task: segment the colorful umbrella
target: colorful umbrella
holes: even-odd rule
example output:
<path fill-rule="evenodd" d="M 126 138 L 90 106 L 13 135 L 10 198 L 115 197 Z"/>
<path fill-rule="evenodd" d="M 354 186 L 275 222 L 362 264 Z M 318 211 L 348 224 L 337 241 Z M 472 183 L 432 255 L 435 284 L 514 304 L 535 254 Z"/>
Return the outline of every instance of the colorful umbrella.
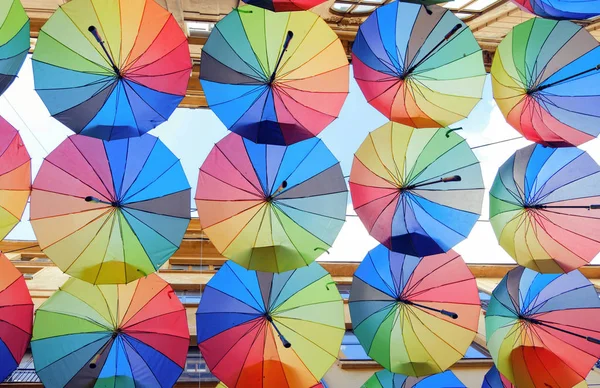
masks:
<path fill-rule="evenodd" d="M 554 273 L 569 272 L 590 262 L 600 251 L 600 166 L 586 153 L 576 148 L 547 148 L 540 145 L 531 145 L 518 151 L 501 166 L 490 191 L 490 221 L 500 244 L 519 264 L 543 273 Z"/>
<path fill-rule="evenodd" d="M 74 134 L 68 138 L 46 157 L 34 182 L 31 201 L 31 222 L 42 250 L 63 272 L 94 284 L 127 283 L 156 271 L 177 250 L 190 221 L 190 188 L 180 162 L 158 138 L 148 135 L 136 138 L 116 140 L 109 142 Z"/>
<path fill-rule="evenodd" d="M 155 274 L 126 285 L 109 285 L 95 286 L 77 279 L 70 279 L 37 310 L 31 345 L 37 374 L 47 387 L 114 387 L 172 387 L 179 377 L 185 365 L 189 343 L 189 335 L 186 311 L 169 284 Z"/>
<path fill-rule="evenodd" d="M 339 163 L 320 139 L 314 138 L 289 146 L 259 145 L 234 134 L 230 134 L 215 145 L 200 169 L 196 200 L 200 222 L 210 240 L 222 254 L 248 269 L 272 272 L 282 272 L 308 265 L 332 245 L 344 222 L 347 203 L 347 188 Z"/>
<path fill-rule="evenodd" d="M 295 387 L 302 388 L 315 386 L 336 360 L 345 330 L 343 301 L 330 275 L 316 263 L 300 269 L 279 274 L 249 271 L 228 260 L 208 283 L 196 314 L 198 343 L 201 351 L 211 372 L 230 388 L 243 387 Z"/>
<path fill-rule="evenodd" d="M 0 116 L 0 240 L 4 238 L 20 221 L 29 198 L 31 187 L 31 159 L 23 142 L 17 130 L 13 127 L 4 119 Z"/>
<path fill-rule="evenodd" d="M 355 154 L 350 177 L 350 187 L 354 208 L 371 235 L 392 250 L 418 256 L 423 256 L 445 252 L 467 237 L 480 215 L 484 192 L 484 188 L 479 162 L 464 139 L 447 129 L 415 129 L 391 122 L 370 133 Z"/>
<path fill-rule="evenodd" d="M 76 133 L 108 140 L 139 136 L 167 120 L 185 95 L 191 72 L 191 63 L 187 39 L 174 17 L 153 0 L 73 0 L 61 6 L 41 29 L 33 56 L 35 87 L 52 116 Z"/>
<path fill-rule="evenodd" d="M 392 121 L 419 128 L 444 127 L 467 117 L 472 109 L 481 100 L 486 73 L 480 47 L 468 27 L 449 10 L 435 5 L 429 8 L 416 4 L 395 2 L 379 8 L 361 25 L 353 45 L 352 63 L 355 77 L 368 102 Z"/>
<path fill-rule="evenodd" d="M 21 273 L 16 269 L 5 255 L 0 252 L 0 366 L 0 382 L 4 381 L 18 366 L 27 349 L 31 337 L 33 318 L 33 303 L 25 281 Z"/>
<path fill-rule="evenodd" d="M 577 270 L 561 275 L 541 274 L 523 267 L 518 267 L 508 272 L 493 292 L 486 314 L 485 323 L 486 328 L 487 346 L 500 373 L 520 388 L 549 387 L 561 388 L 572 387 L 583 381 L 600 357 L 600 300 L 594 286 Z"/>
<path fill-rule="evenodd" d="M 529 140 L 552 147 L 577 146 L 594 138 L 600 133 L 600 114 L 597 109 L 600 99 L 596 86 L 600 81 L 600 49 L 598 41 L 582 27 L 567 21 L 556 21 L 534 18 L 515 27 L 498 46 L 491 69 L 494 98 L 509 124 Z"/>
<path fill-rule="evenodd" d="M 315 385 L 309 388 L 324 388 L 324 385 L 321 383 L 319 383 Z M 228 388 L 221 382 L 215 387 L 218 388 Z"/>
<path fill-rule="evenodd" d="M 600 15 L 600 1 L 596 0 L 575 1 L 571 0 L 510 0 L 522 9 L 528 12 L 547 19 L 560 19 L 581 20 L 591 18 Z"/>
<path fill-rule="evenodd" d="M 26 58 L 30 48 L 30 24 L 29 19 L 22 5 L 19 0 L 4 0 L 0 6 L 0 95 L 4 93 L 13 82 Z"/>
<path fill-rule="evenodd" d="M 257 143 L 287 145 L 316 136 L 337 117 L 346 98 L 349 86 L 349 67 L 345 52 L 336 34 L 319 15 L 308 12 L 275 13 L 251 6 L 246 6 L 236 9 L 216 24 L 202 50 L 202 65 L 200 79 L 210 108 L 230 130 Z"/>
<path fill-rule="evenodd" d="M 413 377 L 400 374 L 396 374 L 384 369 L 372 375 L 361 388 L 448 388 L 466 388 L 464 384 L 455 376 L 453 372 L 449 371 L 428 376 L 422 377 Z"/>
<path fill-rule="evenodd" d="M 483 383 L 481 388 L 514 388 L 514 385 L 499 372 L 494 364 L 486 374 L 485 374 Z"/>
<path fill-rule="evenodd" d="M 350 313 L 355 335 L 369 356 L 391 372 L 414 376 L 423 376 L 442 372 L 463 357 L 477 333 L 481 308 L 475 279 L 459 254 L 452 252 L 419 258 L 393 252 L 380 245 L 368 253 L 355 272 L 349 302 Z"/>
<path fill-rule="evenodd" d="M 300 11 L 305 11 L 310 9 L 325 2 L 327 0 L 245 0 L 244 2 L 249 5 L 262 8 L 271 11 L 277 12 Z"/>

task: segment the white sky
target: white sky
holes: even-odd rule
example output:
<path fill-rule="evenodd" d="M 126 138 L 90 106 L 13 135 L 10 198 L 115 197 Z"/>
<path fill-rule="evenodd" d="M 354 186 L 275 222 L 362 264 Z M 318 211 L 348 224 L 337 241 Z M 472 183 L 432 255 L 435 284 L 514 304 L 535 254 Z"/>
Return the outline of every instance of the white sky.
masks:
<path fill-rule="evenodd" d="M 0 114 L 19 130 L 32 158 L 34 177 L 44 157 L 67 137 L 72 132 L 50 116 L 34 89 L 31 62 L 29 57 L 20 72 L 19 77 L 0 99 Z M 181 160 L 194 194 L 198 170 L 213 145 L 229 132 L 209 109 L 177 109 L 168 122 L 149 132 L 161 139 Z M 339 118 L 329 127 L 320 136 L 340 161 L 345 175 L 349 175 L 353 154 L 369 132 L 386 123 L 387 119 L 368 104 L 351 76 L 350 93 Z M 464 127 L 457 133 L 465 137 L 472 147 L 518 136 L 519 134 L 507 124 L 492 97 L 491 84 L 488 77 L 483 99 L 468 118 L 450 127 Z M 484 221 L 488 219 L 488 198 L 486 194 L 480 219 L 468 238 L 455 248 L 468 263 L 513 263 L 512 259 L 499 246 L 489 223 Z M 320 260 L 360 261 L 378 243 L 370 237 L 357 217 L 349 217 L 333 247 Z M 474 150 L 480 160 L 486 189 L 490 188 L 498 168 L 514 151 L 530 143 L 526 140 L 521 139 Z M 29 213 L 27 208 L 23 220 L 6 239 L 34 240 L 35 236 L 29 222 Z M 600 157 L 600 144 L 597 139 L 581 146 L 598 161 Z M 592 263 L 600 265 L 600 258 L 596 257 Z M 354 214 L 350 204 L 347 214 Z"/>

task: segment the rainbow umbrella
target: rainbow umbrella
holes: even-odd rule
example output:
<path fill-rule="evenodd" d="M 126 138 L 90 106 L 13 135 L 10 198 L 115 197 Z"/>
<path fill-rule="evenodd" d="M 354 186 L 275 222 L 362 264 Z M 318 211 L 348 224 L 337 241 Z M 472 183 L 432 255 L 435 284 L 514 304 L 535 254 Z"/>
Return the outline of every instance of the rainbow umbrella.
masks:
<path fill-rule="evenodd" d="M 308 265 L 332 245 L 344 222 L 347 203 L 347 188 L 339 163 L 319 138 L 313 138 L 290 146 L 264 145 L 256 144 L 235 134 L 230 134 L 215 145 L 200 169 L 197 191 L 195 196 L 200 222 L 207 236 L 222 254 L 248 269 L 272 272 L 282 272 Z"/>
<path fill-rule="evenodd" d="M 486 374 L 485 374 L 483 383 L 481 388 L 514 388 L 514 385 L 499 372 L 494 364 Z"/>
<path fill-rule="evenodd" d="M 412 376 L 423 376 L 442 372 L 463 357 L 477 333 L 481 308 L 475 279 L 459 254 L 452 251 L 434 256 L 416 257 L 393 252 L 380 245 L 368 253 L 355 272 L 350 294 L 349 305 L 354 333 L 369 356 L 391 372 Z"/>
<path fill-rule="evenodd" d="M 3 0 L 0 6 L 0 95 L 4 93 L 13 82 L 26 58 L 30 47 L 30 24 L 29 19 L 22 5 L 19 0 Z"/>
<path fill-rule="evenodd" d="M 600 166 L 586 153 L 576 148 L 549 148 L 539 145 L 531 145 L 517 151 L 500 168 L 490 191 L 490 221 L 500 244 L 519 264 L 543 273 L 556 273 L 569 272 L 590 262 L 600 251 Z"/>
<path fill-rule="evenodd" d="M 594 286 L 577 269 L 566 274 L 541 274 L 523 267 L 518 267 L 508 272 L 493 292 L 485 317 L 487 346 L 500 373 L 519 388 L 540 387 L 570 388 L 583 381 L 600 357 L 600 300 Z"/>
<path fill-rule="evenodd" d="M 127 283 L 156 271 L 177 250 L 190 221 L 190 188 L 180 162 L 158 138 L 148 135 L 136 138 L 116 140 L 109 142 L 74 134 L 67 139 L 45 158 L 34 182 L 31 199 L 31 222 L 42 250 L 63 272 L 94 284 Z"/>
<path fill-rule="evenodd" d="M 396 374 L 384 369 L 372 375 L 362 386 L 362 388 L 447 388 L 466 388 L 464 384 L 455 376 L 453 372 L 447 371 L 429 376 L 417 377 L 408 376 L 400 374 Z"/>
<path fill-rule="evenodd" d="M 600 113 L 597 108 L 600 100 L 596 86 L 600 81 L 600 45 L 596 39 L 581 26 L 567 21 L 555 21 L 535 18 L 515 26 L 498 47 L 493 61 L 491 70 L 494 98 L 509 124 L 529 140 L 552 147 L 577 146 L 598 136 L 600 132 Z"/>
<path fill-rule="evenodd" d="M 33 331 L 31 346 L 37 374 L 45 386 L 52 387 L 122 387 L 172 387 L 179 377 L 185 365 L 189 344 L 189 335 L 186 311 L 169 284 L 154 274 L 126 285 L 109 285 L 95 286 L 77 279 L 70 279 L 37 310 Z"/>
<path fill-rule="evenodd" d="M 352 48 L 352 63 L 356 80 L 368 102 L 392 121 L 413 127 L 423 128 L 444 127 L 466 118 L 481 98 L 486 74 L 480 47 L 468 27 L 449 10 L 436 6 L 427 8 L 418 4 L 395 2 L 377 9 L 360 27 Z"/>
<path fill-rule="evenodd" d="M 22 274 L 18 271 L 4 254 L 0 252 L 0 367 L 0 382 L 4 381 L 18 366 L 28 347 L 31 337 L 33 318 L 33 303 L 27 286 Z"/>
<path fill-rule="evenodd" d="M 228 260 L 207 284 L 196 315 L 198 344 L 211 372 L 230 388 L 254 387 L 303 388 L 317 386 L 320 380 L 337 358 L 345 330 L 343 301 L 330 275 L 317 263 L 293 271 L 277 274 L 247 270 Z"/>
<path fill-rule="evenodd" d="M 249 5 L 262 8 L 270 11 L 277 12 L 302 11 L 305 11 L 310 9 L 325 2 L 327 0 L 245 0 L 244 2 Z"/>
<path fill-rule="evenodd" d="M 60 6 L 41 29 L 33 56 L 33 69 L 36 90 L 52 116 L 76 133 L 107 140 L 140 136 L 168 119 L 185 95 L 191 72 L 191 63 L 187 39 L 174 17 L 153 0 L 74 0 Z"/>
<path fill-rule="evenodd" d="M 480 215 L 484 192 L 484 187 L 479 162 L 464 139 L 447 129 L 415 129 L 391 122 L 370 133 L 355 154 L 350 177 L 350 187 L 354 209 L 371 235 L 390 249 L 412 255 L 421 256 L 445 252 L 467 237 Z"/>
<path fill-rule="evenodd" d="M 324 388 L 324 385 L 321 383 L 319 383 L 315 385 L 309 388 Z M 215 387 L 218 388 L 226 388 L 228 387 L 221 382 Z"/>
<path fill-rule="evenodd" d="M 216 24 L 202 50 L 202 65 L 200 79 L 210 108 L 230 130 L 257 143 L 287 145 L 316 136 L 337 117 L 346 98 L 349 86 L 349 67 L 346 54 L 335 32 L 316 14 L 308 12 L 275 13 L 251 6 L 245 6 L 236 9 Z"/>
<path fill-rule="evenodd" d="M 31 159 L 22 139 L 17 130 L 13 127 L 4 119 L 0 116 L 0 240 L 5 238 L 8 234 L 20 221 L 28 201 L 31 188 Z"/>
<path fill-rule="evenodd" d="M 560 19 L 581 20 L 591 18 L 600 15 L 600 1 L 596 0 L 575 1 L 571 0 L 510 0 L 523 10 L 546 19 Z"/>

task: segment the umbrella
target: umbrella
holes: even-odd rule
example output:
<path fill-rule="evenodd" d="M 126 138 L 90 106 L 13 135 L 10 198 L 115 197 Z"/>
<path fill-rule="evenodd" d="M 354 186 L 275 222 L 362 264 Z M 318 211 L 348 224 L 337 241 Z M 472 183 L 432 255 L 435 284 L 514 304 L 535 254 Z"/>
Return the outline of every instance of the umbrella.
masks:
<path fill-rule="evenodd" d="M 230 130 L 257 143 L 287 145 L 316 136 L 337 117 L 346 98 L 349 86 L 349 67 L 346 54 L 336 34 L 319 15 L 308 12 L 275 13 L 251 6 L 245 6 L 236 9 L 216 24 L 202 50 L 202 65 L 200 79 L 209 106 L 225 125 Z"/>
<path fill-rule="evenodd" d="M 172 387 L 179 377 L 185 365 L 189 343 L 189 335 L 186 311 L 169 284 L 155 274 L 126 285 L 106 285 L 96 286 L 80 280 L 71 278 L 36 311 L 31 346 L 37 374 L 45 386 L 52 387 L 122 387 Z"/>
<path fill-rule="evenodd" d="M 416 4 L 394 2 L 377 9 L 360 27 L 352 48 L 352 63 L 356 80 L 368 102 L 392 121 L 419 128 L 444 127 L 467 117 L 481 98 L 486 74 L 480 47 L 468 27 L 449 10 L 436 6 L 426 7 Z"/>
<path fill-rule="evenodd" d="M 34 182 L 31 200 L 31 222 L 42 250 L 63 272 L 94 284 L 127 283 L 156 271 L 177 250 L 190 221 L 190 188 L 180 162 L 158 138 L 148 135 L 136 138 L 116 140 L 109 142 L 74 134 L 65 140 L 45 158 Z"/>
<path fill-rule="evenodd" d="M 0 5 L 0 95 L 4 93 L 13 82 L 26 58 L 30 47 L 30 24 L 29 19 L 22 5 L 19 0 L 4 0 Z"/>
<path fill-rule="evenodd" d="M 499 372 L 494 364 L 486 374 L 485 374 L 483 383 L 481 388 L 514 388 L 514 385 Z"/>
<path fill-rule="evenodd" d="M 245 0 L 244 2 L 249 5 L 262 8 L 271 11 L 278 12 L 301 11 L 305 11 L 310 9 L 325 2 L 327 0 Z"/>
<path fill-rule="evenodd" d="M 315 262 L 309 266 L 279 274 L 250 271 L 228 260 L 207 284 L 196 315 L 198 344 L 211 372 L 230 388 L 243 387 L 292 387 L 302 388 L 315 386 L 336 360 L 345 330 L 343 301 L 330 275 Z"/>
<path fill-rule="evenodd" d="M 498 46 L 492 65 L 491 72 L 494 98 L 509 124 L 529 140 L 552 147 L 577 146 L 598 136 L 600 132 L 600 114 L 596 108 L 600 102 L 596 86 L 600 81 L 600 50 L 598 41 L 582 27 L 567 21 L 556 21 L 534 18 L 515 27 Z"/>
<path fill-rule="evenodd" d="M 490 191 L 490 220 L 500 244 L 519 264 L 543 273 L 553 273 L 568 272 L 589 263 L 600 251 L 600 166 L 586 153 L 576 148 L 547 148 L 540 145 L 531 145 L 517 151 L 500 168 Z"/>
<path fill-rule="evenodd" d="M 314 138 L 289 146 L 259 145 L 234 134 L 230 134 L 215 145 L 200 169 L 197 191 L 195 196 L 200 222 L 206 234 L 222 255 L 249 269 L 271 272 L 282 272 L 308 265 L 332 245 L 344 222 L 347 203 L 347 188 L 339 163 L 320 139 Z"/>
<path fill-rule="evenodd" d="M 309 388 L 324 388 L 323 384 L 319 383 Z M 218 388 L 228 388 L 221 382 L 215 387 Z"/>
<path fill-rule="evenodd" d="M 415 129 L 396 123 L 388 123 L 369 134 L 356 153 L 353 162 L 350 178 L 350 187 L 354 209 L 371 235 L 392 250 L 416 256 L 423 256 L 445 252 L 467 237 L 480 215 L 484 192 L 484 187 L 479 162 L 464 139 L 447 129 Z"/>
<path fill-rule="evenodd" d="M 524 388 L 532 387 L 572 387 L 584 380 L 600 356 L 600 326 L 600 300 L 594 287 L 579 271 L 575 270 L 567 274 L 541 274 L 523 267 L 518 267 L 508 272 L 493 292 L 485 317 L 487 346 L 499 371 L 516 386 Z"/>
<path fill-rule="evenodd" d="M 20 221 L 29 198 L 31 187 L 31 159 L 23 142 L 21 137 L 15 128 L 10 125 L 7 121 L 0 117 L 0 240 L 4 238 Z"/>
<path fill-rule="evenodd" d="M 541 17 L 549 19 L 560 19 L 581 20 L 591 18 L 600 15 L 600 1 L 596 0 L 577 1 L 567 0 L 513 0 L 511 0 L 523 10 Z"/>
<path fill-rule="evenodd" d="M 22 275 L 13 265 L 5 255 L 0 252 L 0 358 L 0 382 L 4 381 L 18 366 L 27 349 L 31 337 L 33 318 L 33 303 L 25 281 Z"/>
<path fill-rule="evenodd" d="M 75 132 L 105 140 L 137 137 L 167 120 L 185 95 L 191 72 L 191 63 L 187 39 L 174 17 L 153 0 L 74 0 L 60 6 L 41 29 L 33 56 L 33 65 L 35 88 L 52 116 Z"/>
<path fill-rule="evenodd" d="M 384 369 L 372 375 L 361 388 L 448 388 L 466 388 L 464 384 L 450 371 L 446 371 L 441 373 L 423 377 L 413 377 L 400 374 L 396 374 Z"/>
<path fill-rule="evenodd" d="M 368 253 L 355 272 L 350 294 L 349 305 L 354 333 L 369 356 L 391 372 L 414 376 L 423 376 L 442 372 L 464 356 L 477 332 L 481 308 L 475 279 L 459 254 L 451 252 L 421 258 L 393 252 L 380 245 Z"/>

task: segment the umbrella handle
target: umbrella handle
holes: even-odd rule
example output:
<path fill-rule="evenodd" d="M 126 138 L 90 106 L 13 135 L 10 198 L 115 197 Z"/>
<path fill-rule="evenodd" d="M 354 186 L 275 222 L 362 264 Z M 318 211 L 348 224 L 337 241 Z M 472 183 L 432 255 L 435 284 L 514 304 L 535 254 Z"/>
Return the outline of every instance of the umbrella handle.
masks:
<path fill-rule="evenodd" d="M 116 74 L 120 79 L 121 76 L 120 69 L 118 68 L 114 62 L 112 57 L 108 51 L 105 46 L 105 42 L 102 39 L 96 27 L 92 25 L 88 27 L 88 31 L 93 35 L 104 51 L 104 52 L 109 60 L 112 67 Z"/>
<path fill-rule="evenodd" d="M 440 313 L 449 317 L 453 319 L 458 319 L 458 314 L 453 312 L 447 311 L 442 309 L 440 312 Z"/>
<path fill-rule="evenodd" d="M 585 339 L 589 342 L 591 342 L 595 344 L 600 345 L 600 340 L 596 338 L 592 337 L 588 337 Z"/>

